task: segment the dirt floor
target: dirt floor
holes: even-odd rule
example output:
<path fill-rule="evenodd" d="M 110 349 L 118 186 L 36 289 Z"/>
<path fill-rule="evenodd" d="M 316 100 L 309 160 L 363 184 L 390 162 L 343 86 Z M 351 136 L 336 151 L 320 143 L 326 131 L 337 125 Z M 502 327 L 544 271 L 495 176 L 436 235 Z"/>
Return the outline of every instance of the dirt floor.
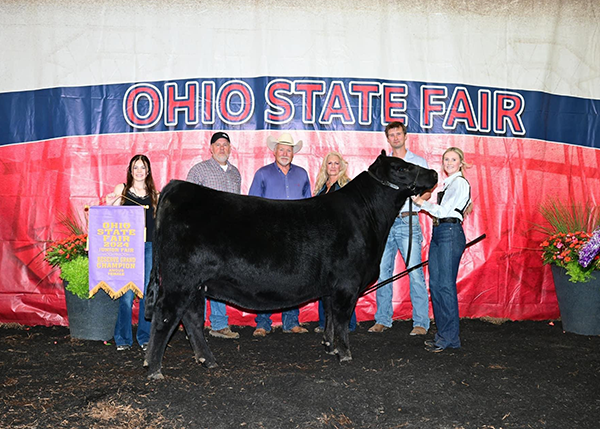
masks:
<path fill-rule="evenodd" d="M 312 332 L 300 335 L 285 334 L 279 329 L 263 339 L 252 338 L 252 327 L 235 328 L 242 334 L 239 340 L 210 339 L 210 346 L 219 364 L 218 368 L 208 371 L 194 362 L 189 344 L 181 330 L 174 335 L 165 355 L 162 381 L 147 381 L 140 348 L 117 353 L 114 344 L 71 339 L 66 327 L 0 327 L 0 427 L 9 428 L 331 428 L 600 428 L 600 338 L 563 333 L 560 322 L 510 322 L 495 324 L 480 320 L 461 320 L 463 349 L 433 354 L 424 350 L 422 337 L 409 337 L 411 322 L 395 322 L 393 328 L 381 334 L 366 333 L 372 322 L 364 322 L 350 338 L 354 361 L 341 366 L 334 357 L 325 354 L 320 343 L 321 335 Z"/>

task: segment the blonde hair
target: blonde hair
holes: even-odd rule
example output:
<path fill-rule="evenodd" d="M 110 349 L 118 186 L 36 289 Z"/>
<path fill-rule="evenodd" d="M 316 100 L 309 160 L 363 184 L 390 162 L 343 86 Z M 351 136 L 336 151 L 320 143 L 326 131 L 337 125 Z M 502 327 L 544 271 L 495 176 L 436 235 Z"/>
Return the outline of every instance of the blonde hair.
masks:
<path fill-rule="evenodd" d="M 445 156 L 448 152 L 454 152 L 458 155 L 461 162 L 460 170 L 464 177 L 464 175 L 465 169 L 470 168 L 472 165 L 468 163 L 464 160 L 464 153 L 460 148 L 456 147 L 451 147 L 447 149 L 446 149 L 442 155 L 442 163 Z"/>
<path fill-rule="evenodd" d="M 340 170 L 337 181 L 341 187 L 345 186 L 351 179 L 348 177 L 347 172 L 348 163 L 345 161 L 340 153 L 334 151 L 330 151 L 324 158 L 317 177 L 315 186 L 314 191 L 314 195 L 317 195 L 323 186 L 329 178 L 327 171 L 327 164 L 330 156 L 337 156 L 340 161 Z"/>

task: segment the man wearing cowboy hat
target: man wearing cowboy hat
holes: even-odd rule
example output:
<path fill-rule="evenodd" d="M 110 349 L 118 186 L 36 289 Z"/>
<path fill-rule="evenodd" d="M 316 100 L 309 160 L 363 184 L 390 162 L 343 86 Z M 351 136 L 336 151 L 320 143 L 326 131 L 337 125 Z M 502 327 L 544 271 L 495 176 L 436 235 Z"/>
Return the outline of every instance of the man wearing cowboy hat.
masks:
<path fill-rule="evenodd" d="M 232 164 L 228 161 L 231 151 L 230 138 L 228 134 L 224 132 L 217 132 L 212 135 L 210 142 L 210 146 L 211 158 L 194 165 L 190 170 L 187 177 L 187 181 L 220 191 L 241 194 L 241 176 L 239 170 Z M 211 328 L 208 334 L 214 337 L 229 339 L 235 339 L 239 338 L 239 333 L 233 332 L 228 325 L 228 317 L 226 311 L 226 304 L 218 301 L 209 300 L 211 309 L 210 320 Z"/>
<path fill-rule="evenodd" d="M 267 146 L 274 152 L 275 162 L 260 168 L 255 174 L 248 195 L 273 199 L 290 200 L 310 198 L 311 194 L 310 182 L 306 170 L 292 163 L 294 155 L 302 149 L 302 141 L 295 142 L 289 133 L 282 133 L 277 140 L 271 137 L 267 138 Z M 299 309 L 296 308 L 282 313 L 283 332 L 288 333 L 305 333 L 308 331 L 299 325 Z M 271 329 L 272 322 L 270 313 L 258 313 L 255 320 L 257 324 L 253 336 L 258 337 L 264 337 Z"/>

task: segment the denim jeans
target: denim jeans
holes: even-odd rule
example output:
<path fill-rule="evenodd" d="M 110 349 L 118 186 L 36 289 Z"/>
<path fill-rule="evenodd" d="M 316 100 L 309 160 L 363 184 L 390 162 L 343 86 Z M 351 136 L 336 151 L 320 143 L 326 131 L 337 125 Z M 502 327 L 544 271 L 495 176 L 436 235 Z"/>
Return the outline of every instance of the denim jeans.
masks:
<path fill-rule="evenodd" d="M 398 249 L 406 262 L 409 244 L 409 217 L 397 217 L 388 236 L 380 265 L 380 271 L 378 283 L 394 276 L 395 261 Z M 412 306 L 413 327 L 419 326 L 428 330 L 430 325 L 429 312 L 429 300 L 423 270 L 420 268 L 409 273 L 410 289 L 410 295 Z M 375 322 L 388 327 L 392 327 L 393 307 L 393 282 L 378 289 L 376 293 L 377 310 L 375 314 Z M 412 243 L 410 259 L 406 264 L 407 268 L 417 265 L 421 263 L 422 232 L 420 227 L 418 215 L 413 215 L 412 220 Z"/>
<path fill-rule="evenodd" d="M 282 312 L 282 323 L 284 331 L 290 330 L 296 326 L 299 326 L 299 308 L 294 308 L 294 309 Z M 255 319 L 257 329 L 260 328 L 264 329 L 268 332 L 270 332 L 272 328 L 271 313 L 258 313 Z"/>
<path fill-rule="evenodd" d="M 319 323 L 319 327 L 323 329 L 325 328 L 325 320 L 326 318 L 323 304 L 321 300 L 318 301 Z M 356 313 L 357 312 L 353 311 L 350 322 L 349 323 L 349 331 L 352 332 L 356 329 L 357 324 Z"/>
<path fill-rule="evenodd" d="M 211 300 L 207 300 L 210 304 L 210 308 L 211 310 L 209 320 L 210 318 L 211 330 L 216 331 L 223 329 L 228 327 L 228 317 L 226 311 L 226 304 L 222 302 L 218 301 Z M 206 312 L 206 306 L 205 308 L 205 314 Z"/>
<path fill-rule="evenodd" d="M 466 243 L 464 232 L 461 224 L 443 223 L 438 226 L 434 227 L 430 246 L 429 255 L 430 290 L 435 322 L 438 330 L 434 340 L 437 345 L 443 348 L 457 348 L 461 346 L 459 335 L 459 314 L 456 281 L 460 262 Z"/>
<path fill-rule="evenodd" d="M 133 291 L 129 290 L 124 295 L 119 298 L 119 306 L 117 322 L 115 327 L 114 338 L 117 346 L 122 346 L 124 345 L 131 346 L 133 342 L 132 333 L 132 310 L 134 295 Z M 143 345 L 148 343 L 150 334 L 151 322 L 146 320 L 144 316 L 145 300 L 140 298 L 139 307 L 138 325 L 136 337 L 138 344 Z M 152 265 L 152 242 L 146 242 L 145 245 L 144 259 L 145 265 L 144 279 L 145 287 L 147 287 L 149 282 Z"/>

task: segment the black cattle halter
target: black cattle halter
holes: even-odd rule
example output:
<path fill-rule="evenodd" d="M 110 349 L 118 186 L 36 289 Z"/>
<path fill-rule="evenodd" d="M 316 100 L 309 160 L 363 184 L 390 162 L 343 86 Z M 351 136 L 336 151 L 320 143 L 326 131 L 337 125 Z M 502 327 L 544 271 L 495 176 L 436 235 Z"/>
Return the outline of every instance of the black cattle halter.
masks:
<path fill-rule="evenodd" d="M 378 182 L 383 185 L 391 188 L 395 190 L 399 190 L 400 188 L 399 186 L 389 181 L 378 178 L 374 173 L 369 170 L 367 170 L 368 174 Z M 414 180 L 412 184 L 408 186 L 408 190 L 410 190 L 415 196 L 416 192 L 416 184 L 420 173 L 420 169 L 417 169 L 417 172 Z"/>
<path fill-rule="evenodd" d="M 391 188 L 395 190 L 399 190 L 399 186 L 395 184 L 388 181 L 383 180 L 379 178 L 373 173 L 369 170 L 367 170 L 368 174 L 378 182 L 383 185 Z"/>
<path fill-rule="evenodd" d="M 409 198 L 409 242 L 407 254 L 405 258 L 405 263 L 408 267 L 408 261 L 410 261 L 411 252 L 412 248 L 412 237 L 413 223 L 412 215 L 413 211 L 412 200 L 412 195 L 416 195 L 416 185 L 420 171 L 420 169 L 418 169 L 414 180 L 412 184 L 408 186 L 408 190 L 410 190 L 412 194 Z M 380 183 L 385 186 L 391 187 L 392 189 L 399 190 L 399 186 L 391 182 L 380 179 L 373 173 L 369 170 L 367 171 L 374 179 Z"/>

